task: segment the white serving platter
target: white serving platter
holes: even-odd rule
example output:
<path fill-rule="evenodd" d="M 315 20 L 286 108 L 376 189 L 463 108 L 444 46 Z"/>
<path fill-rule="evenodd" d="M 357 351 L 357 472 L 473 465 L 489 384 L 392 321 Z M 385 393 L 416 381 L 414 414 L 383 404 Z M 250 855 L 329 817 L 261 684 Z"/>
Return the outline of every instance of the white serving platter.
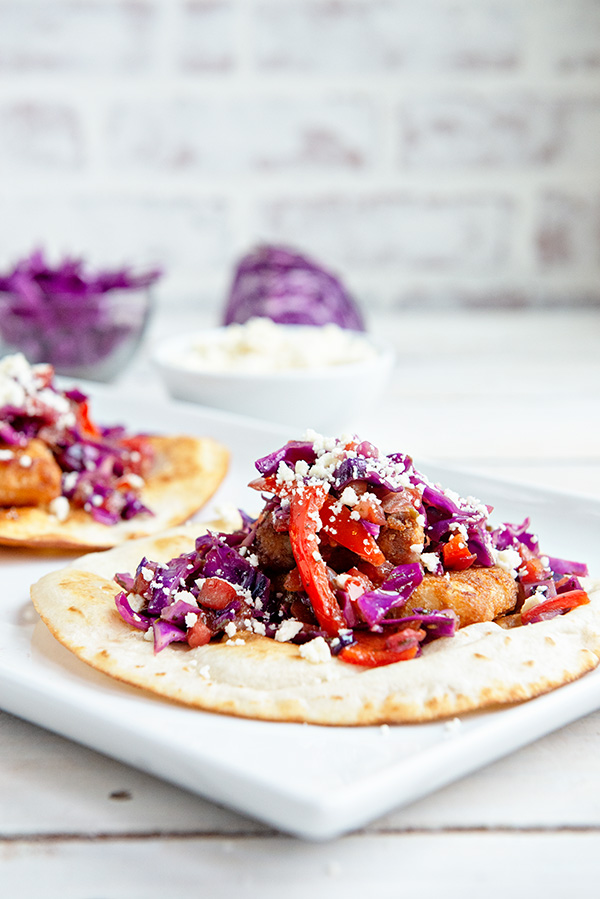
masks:
<path fill-rule="evenodd" d="M 393 809 L 409 803 L 600 707 L 600 671 L 528 703 L 494 711 L 469 715 L 455 721 L 407 726 L 342 728 L 254 721 L 190 710 L 122 684 L 89 668 L 54 640 L 38 618 L 29 600 L 29 585 L 49 570 L 62 567 L 71 557 L 0 549 L 2 584 L 0 627 L 0 708 L 291 834 L 314 840 L 329 839 L 355 829 Z M 124 423 L 131 429 L 212 435 L 229 446 L 233 455 L 229 475 L 203 516 L 220 504 L 234 504 L 256 513 L 259 496 L 245 486 L 254 475 L 254 460 L 297 435 L 268 424 L 186 404 L 146 402 L 119 396 L 112 389 L 92 387 L 94 418 L 103 423 Z M 495 507 L 494 521 L 522 521 L 528 514 L 547 554 L 587 561 L 592 574 L 600 574 L 600 502 L 564 493 L 532 488 L 418 461 L 418 465 L 429 477 L 466 495 L 475 495 Z M 403 446 L 384 446 L 386 451 L 411 449 Z M 361 435 L 377 443 L 377 435 Z"/>

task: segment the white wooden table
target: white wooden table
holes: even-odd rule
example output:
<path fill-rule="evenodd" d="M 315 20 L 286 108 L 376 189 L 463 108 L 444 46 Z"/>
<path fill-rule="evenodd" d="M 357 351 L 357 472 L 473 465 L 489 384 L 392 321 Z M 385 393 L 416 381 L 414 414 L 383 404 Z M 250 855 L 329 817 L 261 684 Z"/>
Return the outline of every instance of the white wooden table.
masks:
<path fill-rule="evenodd" d="M 420 895 L 501 897 L 596 895 L 600 868 L 600 710 L 413 805 L 390 814 L 358 832 L 331 842 L 315 844 L 293 839 L 0 711 L 0 896 L 105 899 L 185 895 L 271 897 L 342 896 L 346 897 Z M 407 316 L 373 322 L 373 330 L 395 341 L 400 355 L 398 373 L 384 405 L 362 414 L 356 424 L 359 431 L 415 455 L 544 486 L 556 486 L 600 498 L 600 313 L 582 313 L 514 314 Z M 136 392 L 147 386 L 148 365 L 143 359 L 123 378 L 122 389 Z M 600 553 L 591 565 L 600 574 Z"/>

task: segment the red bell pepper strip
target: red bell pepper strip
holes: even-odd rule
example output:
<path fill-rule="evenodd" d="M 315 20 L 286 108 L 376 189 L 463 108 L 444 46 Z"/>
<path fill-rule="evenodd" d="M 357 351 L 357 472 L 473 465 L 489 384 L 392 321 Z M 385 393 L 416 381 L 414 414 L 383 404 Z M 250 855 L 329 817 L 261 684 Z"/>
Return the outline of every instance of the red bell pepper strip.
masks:
<path fill-rule="evenodd" d="M 419 649 L 419 639 L 414 635 L 414 631 L 407 632 L 406 640 L 400 642 L 401 632 L 393 636 L 395 640 L 392 644 L 386 635 L 360 631 L 355 633 L 356 642 L 349 646 L 342 649 L 338 657 L 345 662 L 366 667 L 378 667 L 414 658 L 417 654 Z"/>
<path fill-rule="evenodd" d="M 322 520 L 322 530 L 338 544 L 350 550 L 366 561 L 376 566 L 383 564 L 385 557 L 373 537 L 368 531 L 360 519 L 353 519 L 349 508 L 339 502 L 327 497 L 324 503 L 321 516 Z"/>
<path fill-rule="evenodd" d="M 310 600 L 319 625 L 329 636 L 336 636 L 341 629 L 347 628 L 347 624 L 329 583 L 326 565 L 319 551 L 317 534 L 319 523 L 319 514 L 328 495 L 323 485 L 305 485 L 290 495 L 290 518 L 289 535 L 293 554 L 297 564 L 303 586 Z"/>
<path fill-rule="evenodd" d="M 475 554 L 471 553 L 463 536 L 459 533 L 455 533 L 448 542 L 442 548 L 443 563 L 446 568 L 453 570 L 464 570 L 471 566 L 477 557 Z"/>
<path fill-rule="evenodd" d="M 554 613 L 560 614 L 576 607 L 590 602 L 588 594 L 583 590 L 572 590 L 555 596 L 540 603 L 530 608 L 525 612 L 521 614 L 521 621 L 523 625 L 531 623 L 536 623 L 537 620 L 544 620 L 545 616 L 554 617 Z"/>
<path fill-rule="evenodd" d="M 89 413 L 89 406 L 87 401 L 84 401 L 79 404 L 77 411 L 77 424 L 83 436 L 92 439 L 97 439 L 102 436 L 98 427 L 91 421 Z"/>

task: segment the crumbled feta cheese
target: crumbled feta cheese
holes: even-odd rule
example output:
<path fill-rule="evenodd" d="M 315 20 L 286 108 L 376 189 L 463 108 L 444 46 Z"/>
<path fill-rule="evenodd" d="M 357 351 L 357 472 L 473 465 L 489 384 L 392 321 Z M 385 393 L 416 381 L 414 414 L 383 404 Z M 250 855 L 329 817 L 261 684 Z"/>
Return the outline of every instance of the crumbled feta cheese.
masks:
<path fill-rule="evenodd" d="M 203 371 L 261 373 L 294 370 L 313 370 L 332 367 L 372 358 L 376 355 L 375 349 L 366 338 L 332 323 L 312 328 L 308 340 L 304 328 L 299 330 L 277 323 L 266 317 L 254 317 L 242 324 L 233 323 L 207 339 L 202 337 L 194 338 L 183 356 L 178 355 L 177 362 L 192 371 Z"/>
<path fill-rule="evenodd" d="M 71 472 L 67 472 L 62 475 L 62 488 L 64 492 L 71 492 L 75 488 L 79 475 L 77 471 L 73 471 Z"/>
<path fill-rule="evenodd" d="M 231 621 L 225 626 L 224 630 L 228 637 L 233 638 L 237 631 L 237 627 L 235 623 Z"/>
<path fill-rule="evenodd" d="M 148 582 L 152 580 L 154 573 L 150 568 L 143 566 L 140 571 L 140 572 L 144 580 Z"/>
<path fill-rule="evenodd" d="M 27 454 L 22 454 L 19 459 L 19 464 L 24 468 L 30 468 L 33 463 L 32 457 Z"/>
<path fill-rule="evenodd" d="M 302 622 L 292 619 L 287 619 L 281 623 L 275 634 L 275 640 L 279 642 L 286 642 L 292 639 L 302 630 L 303 626 Z"/>
<path fill-rule="evenodd" d="M 521 614 L 524 613 L 538 605 L 547 599 L 547 586 L 542 585 L 538 585 L 535 590 L 530 596 L 526 598 L 521 608 Z"/>
<path fill-rule="evenodd" d="M 438 569 L 439 565 L 439 559 L 436 553 L 421 553 L 420 560 L 424 567 L 429 571 L 433 573 Z"/>
<path fill-rule="evenodd" d="M 308 463 L 304 460 L 298 460 L 295 465 L 295 473 L 296 477 L 303 478 L 307 476 L 309 471 L 309 467 Z"/>
<path fill-rule="evenodd" d="M 68 499 L 63 496 L 59 496 L 52 499 L 49 504 L 50 513 L 56 517 L 60 523 L 68 518 L 70 511 L 70 505 Z"/>
<path fill-rule="evenodd" d="M 319 636 L 310 641 L 299 646 L 299 652 L 302 657 L 313 664 L 319 664 L 327 662 L 331 660 L 331 654 L 329 646 L 323 637 Z"/>
<path fill-rule="evenodd" d="M 356 492 L 352 487 L 349 486 L 345 488 L 340 496 L 340 502 L 345 505 L 350 506 L 354 506 L 359 502 L 359 498 Z"/>
<path fill-rule="evenodd" d="M 14 451 L 6 449 L 0 449 L 0 461 L 11 461 L 14 457 Z"/>
<path fill-rule="evenodd" d="M 508 548 L 504 550 L 493 550 L 492 553 L 494 559 L 494 563 L 513 577 L 516 578 L 518 569 L 522 563 L 521 555 L 515 550 L 511 548 Z"/>
<path fill-rule="evenodd" d="M 191 628 L 197 623 L 199 615 L 193 612 L 188 612 L 185 616 L 185 621 L 186 627 Z"/>

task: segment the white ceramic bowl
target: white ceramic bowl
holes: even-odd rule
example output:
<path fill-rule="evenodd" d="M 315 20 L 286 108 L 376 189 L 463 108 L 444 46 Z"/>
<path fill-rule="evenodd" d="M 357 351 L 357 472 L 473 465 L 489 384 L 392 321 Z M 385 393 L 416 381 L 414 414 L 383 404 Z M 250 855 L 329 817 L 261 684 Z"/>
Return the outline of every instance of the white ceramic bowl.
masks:
<path fill-rule="evenodd" d="M 395 356 L 391 349 L 379 346 L 367 336 L 361 335 L 375 351 L 371 357 L 346 364 L 326 365 L 316 368 L 276 370 L 272 372 L 199 370 L 189 361 L 192 348 L 200 341 L 222 341 L 225 328 L 216 328 L 167 340 L 155 351 L 154 360 L 170 394 L 176 398 L 305 430 L 311 428 L 322 433 L 332 435 L 343 429 L 351 428 L 358 413 L 379 399 L 391 375 Z M 309 342 L 317 328 L 292 325 L 283 326 Z"/>

